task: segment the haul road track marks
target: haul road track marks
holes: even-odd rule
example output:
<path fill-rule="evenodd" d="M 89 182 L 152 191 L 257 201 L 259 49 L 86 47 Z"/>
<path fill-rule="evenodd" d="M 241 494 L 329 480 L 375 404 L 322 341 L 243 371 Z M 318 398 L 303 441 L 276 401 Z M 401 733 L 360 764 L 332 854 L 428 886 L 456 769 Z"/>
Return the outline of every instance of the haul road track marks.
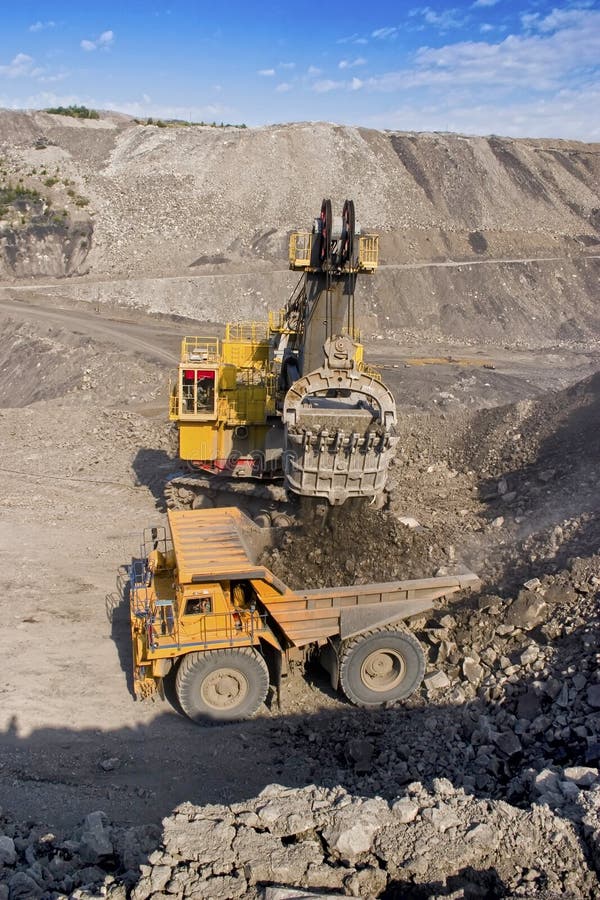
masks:
<path fill-rule="evenodd" d="M 57 308 L 45 308 L 16 300 L 0 299 L 0 314 L 51 322 L 75 332 L 82 332 L 91 337 L 108 338 L 131 353 L 141 353 L 151 359 L 172 366 L 178 364 L 178 356 L 175 351 L 171 352 L 164 347 L 165 343 L 172 344 L 178 343 L 181 327 L 177 327 L 177 332 L 164 326 L 148 326 L 117 319 L 106 319 L 94 314 L 71 309 Z"/>

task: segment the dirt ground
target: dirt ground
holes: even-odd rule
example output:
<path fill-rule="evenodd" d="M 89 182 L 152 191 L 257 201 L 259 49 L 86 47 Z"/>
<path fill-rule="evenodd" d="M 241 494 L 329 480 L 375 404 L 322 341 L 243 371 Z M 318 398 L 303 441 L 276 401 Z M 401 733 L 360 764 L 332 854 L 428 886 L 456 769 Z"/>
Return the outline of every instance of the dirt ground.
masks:
<path fill-rule="evenodd" d="M 254 796 L 270 781 L 296 787 L 319 775 L 318 761 L 281 753 L 281 735 L 316 731 L 335 714 L 336 721 L 355 721 L 356 711 L 331 691 L 323 674 L 315 671 L 284 683 L 281 710 L 266 707 L 253 722 L 210 729 L 199 728 L 180 716 L 166 699 L 147 705 L 134 702 L 131 691 L 127 611 L 120 600 L 116 576 L 138 548 L 141 528 L 164 520 L 160 485 L 175 466 L 173 436 L 165 415 L 167 377 L 181 336 L 196 329 L 129 309 L 118 314 L 48 304 L 41 310 L 5 291 L 0 303 L 3 330 L 0 489 L 1 493 L 0 544 L 7 582 L 0 596 L 0 651 L 5 662 L 1 691 L 0 788 L 3 808 L 55 827 L 67 827 L 99 807 L 116 823 L 156 822 L 184 799 L 198 804 L 232 802 Z M 505 576 L 502 561 L 515 540 L 506 529 L 493 526 L 490 505 L 481 495 L 483 464 L 452 464 L 452 437 L 463 435 L 470 414 L 517 402 L 516 411 L 533 398 L 581 380 L 599 367 L 599 350 L 593 346 L 522 353 L 495 348 L 411 347 L 408 354 L 397 344 L 379 342 L 369 353 L 396 394 L 402 415 L 402 449 L 393 472 L 392 513 L 417 517 L 428 530 L 426 537 L 416 535 L 421 564 L 431 573 L 463 561 L 496 586 Z M 354 565 L 380 568 L 376 539 Z M 452 357 L 426 366 L 407 365 L 406 356 Z M 314 567 L 316 581 L 323 569 L 318 558 Z"/>
<path fill-rule="evenodd" d="M 44 113 L 0 110 L 2 177 L 44 200 L 14 203 L 0 221 L 0 550 L 8 582 L 0 595 L 0 805 L 0 900 L 39 896 L 144 900 L 167 895 L 281 900 L 276 885 L 368 897 L 598 897 L 600 865 L 600 526 L 597 466 L 600 449 L 599 232 L 598 144 L 388 132 L 311 122 L 257 129 L 160 129 L 107 113 L 90 123 Z M 357 287 L 357 317 L 369 362 L 378 364 L 399 405 L 399 439 L 384 510 L 344 507 L 317 521 L 302 515 L 267 560 L 274 571 L 296 587 L 474 570 L 483 580 L 481 594 L 460 597 L 411 622 L 427 656 L 423 687 L 404 704 L 376 711 L 357 710 L 332 691 L 322 670 L 310 666 L 283 684 L 280 709 L 271 697 L 253 721 L 208 729 L 190 724 L 167 699 L 143 705 L 132 698 L 128 611 L 121 595 L 123 566 L 137 553 L 142 527 L 164 522 L 163 482 L 177 468 L 174 430 L 167 420 L 168 381 L 184 334 L 220 334 L 223 321 L 261 319 L 290 295 L 298 278 L 286 265 L 289 232 L 310 223 L 323 197 L 354 197 L 362 226 L 380 234 L 380 271 Z M 59 229 L 42 221 L 42 205 L 65 220 Z"/>

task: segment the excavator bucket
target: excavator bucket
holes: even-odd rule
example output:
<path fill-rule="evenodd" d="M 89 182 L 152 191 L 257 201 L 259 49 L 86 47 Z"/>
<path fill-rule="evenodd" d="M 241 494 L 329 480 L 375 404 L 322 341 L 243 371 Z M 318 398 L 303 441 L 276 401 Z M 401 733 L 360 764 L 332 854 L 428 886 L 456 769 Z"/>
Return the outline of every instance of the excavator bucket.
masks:
<path fill-rule="evenodd" d="M 300 495 L 326 499 L 332 505 L 339 505 L 353 497 L 374 498 L 382 493 L 398 439 L 394 432 L 396 421 L 396 408 L 393 396 L 374 374 L 362 370 L 357 358 L 358 345 L 345 334 L 325 341 L 325 365 L 296 381 L 287 392 L 284 403 L 285 448 L 284 469 L 287 488 Z"/>

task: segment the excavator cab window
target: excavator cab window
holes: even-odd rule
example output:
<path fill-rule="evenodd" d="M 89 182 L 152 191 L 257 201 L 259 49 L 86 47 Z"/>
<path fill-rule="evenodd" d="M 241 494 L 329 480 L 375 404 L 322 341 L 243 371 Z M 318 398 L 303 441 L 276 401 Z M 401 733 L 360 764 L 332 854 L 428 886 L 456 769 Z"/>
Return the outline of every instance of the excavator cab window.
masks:
<path fill-rule="evenodd" d="M 181 381 L 182 413 L 191 414 L 213 413 L 215 405 L 215 372 L 211 370 L 195 369 L 182 369 Z"/>
<path fill-rule="evenodd" d="M 197 407 L 198 411 L 209 411 L 213 409 L 214 405 L 214 372 L 209 372 L 200 377 L 201 373 L 198 373 L 197 388 Z"/>

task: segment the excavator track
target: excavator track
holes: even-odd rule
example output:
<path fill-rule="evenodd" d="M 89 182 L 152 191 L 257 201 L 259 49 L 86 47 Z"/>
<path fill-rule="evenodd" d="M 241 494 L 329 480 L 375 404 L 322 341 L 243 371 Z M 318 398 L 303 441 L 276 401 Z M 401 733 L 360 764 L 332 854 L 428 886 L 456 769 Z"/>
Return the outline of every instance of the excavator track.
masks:
<path fill-rule="evenodd" d="M 185 509 L 206 509 L 235 505 L 258 524 L 264 527 L 286 527 L 293 523 L 297 514 L 297 503 L 289 499 L 287 493 L 281 484 L 266 483 L 262 484 L 256 481 L 226 479 L 219 476 L 208 476 L 192 473 L 181 473 L 173 476 L 165 483 L 164 496 L 167 508 L 176 510 Z"/>

